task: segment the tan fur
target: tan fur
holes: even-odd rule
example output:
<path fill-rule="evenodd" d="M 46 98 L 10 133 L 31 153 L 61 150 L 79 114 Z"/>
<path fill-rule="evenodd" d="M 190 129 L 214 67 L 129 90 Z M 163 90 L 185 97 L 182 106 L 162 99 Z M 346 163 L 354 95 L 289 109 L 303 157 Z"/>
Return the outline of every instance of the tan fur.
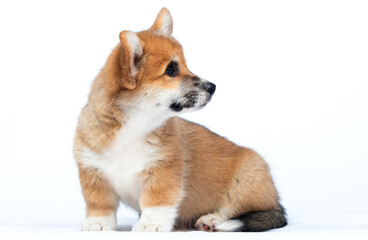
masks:
<path fill-rule="evenodd" d="M 177 117 L 171 117 L 163 125 L 146 136 L 146 142 L 158 150 L 157 161 L 148 169 L 141 172 L 141 177 L 143 184 L 141 199 L 139 203 L 141 207 L 169 206 L 178 206 L 177 226 L 181 227 L 193 224 L 200 216 L 210 213 L 215 213 L 227 218 L 251 211 L 267 210 L 277 208 L 278 202 L 278 195 L 273 183 L 267 164 L 257 153 L 247 148 L 241 147 L 199 125 L 187 121 Z M 127 46 L 124 31 L 120 35 L 120 43 L 115 47 L 102 70 L 93 83 L 88 102 L 81 112 L 76 132 L 74 147 L 74 154 L 79 166 L 80 179 L 83 193 L 87 206 L 87 216 L 105 216 L 116 211 L 119 198 L 105 176 L 97 169 L 83 165 L 83 152 L 86 147 L 96 154 L 100 154 L 109 149 L 119 131 L 124 128 L 128 120 L 127 115 L 122 106 L 132 99 L 139 98 L 146 89 L 177 89 L 181 80 L 184 76 L 195 76 L 187 68 L 181 46 L 176 40 L 169 36 L 154 33 L 159 28 L 162 18 L 160 14 L 150 30 L 137 33 L 144 52 L 144 56 L 137 56 L 139 62 L 137 76 L 131 77 L 131 66 L 128 60 L 133 57 Z M 167 65 L 174 57 L 180 66 L 180 73 L 174 80 L 162 74 Z"/>

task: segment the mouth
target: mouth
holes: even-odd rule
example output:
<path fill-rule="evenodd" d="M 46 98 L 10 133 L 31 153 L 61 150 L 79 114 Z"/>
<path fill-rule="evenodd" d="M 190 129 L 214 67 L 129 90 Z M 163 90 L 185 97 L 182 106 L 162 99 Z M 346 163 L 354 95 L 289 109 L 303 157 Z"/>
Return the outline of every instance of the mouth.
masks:
<path fill-rule="evenodd" d="M 199 93 L 195 91 L 191 91 L 186 94 L 183 98 L 177 99 L 172 102 L 170 106 L 170 109 L 176 112 L 180 112 L 181 111 L 185 108 L 190 109 L 190 108 L 195 109 L 199 109 L 207 105 L 210 101 L 212 97 L 212 94 L 206 94 L 206 96 L 204 96 L 204 94 Z"/>
<path fill-rule="evenodd" d="M 179 112 L 183 110 L 183 108 L 193 108 L 196 103 L 196 100 L 194 99 L 189 101 L 185 103 L 183 103 L 178 101 L 174 101 L 172 104 L 171 102 L 170 109 L 176 112 Z"/>

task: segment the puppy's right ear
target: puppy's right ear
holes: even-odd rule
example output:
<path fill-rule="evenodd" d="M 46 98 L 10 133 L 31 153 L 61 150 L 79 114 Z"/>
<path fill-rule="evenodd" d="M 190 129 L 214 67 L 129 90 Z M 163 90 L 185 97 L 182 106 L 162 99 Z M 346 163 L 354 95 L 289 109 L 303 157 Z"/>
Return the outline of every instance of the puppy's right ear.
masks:
<path fill-rule="evenodd" d="M 135 89 L 137 84 L 136 80 L 136 76 L 138 71 L 138 65 L 141 58 L 142 58 L 143 52 L 142 46 L 139 37 L 135 33 L 128 31 L 124 31 L 119 34 L 121 44 L 120 61 L 121 70 L 122 78 L 122 84 L 124 88 L 129 89 Z"/>

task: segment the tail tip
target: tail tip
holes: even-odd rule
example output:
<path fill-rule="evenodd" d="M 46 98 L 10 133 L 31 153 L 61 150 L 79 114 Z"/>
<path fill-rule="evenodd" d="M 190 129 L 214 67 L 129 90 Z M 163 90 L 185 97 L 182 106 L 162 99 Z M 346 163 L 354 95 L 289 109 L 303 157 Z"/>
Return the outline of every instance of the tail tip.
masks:
<path fill-rule="evenodd" d="M 228 220 L 218 226 L 217 229 L 217 230 L 227 232 L 233 232 L 237 231 L 242 228 L 244 227 L 244 223 L 242 221 L 238 220 Z"/>

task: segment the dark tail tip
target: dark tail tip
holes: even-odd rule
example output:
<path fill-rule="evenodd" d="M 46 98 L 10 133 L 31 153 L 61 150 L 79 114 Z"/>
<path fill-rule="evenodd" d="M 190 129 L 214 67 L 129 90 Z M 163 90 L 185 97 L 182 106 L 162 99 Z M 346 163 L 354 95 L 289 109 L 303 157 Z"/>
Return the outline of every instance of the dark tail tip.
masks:
<path fill-rule="evenodd" d="M 280 204 L 279 207 L 276 209 L 264 211 L 255 211 L 244 214 L 232 219 L 234 220 L 238 220 L 242 221 L 244 225 L 236 231 L 247 232 L 257 232 L 264 231 L 276 228 L 280 228 L 287 225 L 286 213 L 284 208 Z"/>

